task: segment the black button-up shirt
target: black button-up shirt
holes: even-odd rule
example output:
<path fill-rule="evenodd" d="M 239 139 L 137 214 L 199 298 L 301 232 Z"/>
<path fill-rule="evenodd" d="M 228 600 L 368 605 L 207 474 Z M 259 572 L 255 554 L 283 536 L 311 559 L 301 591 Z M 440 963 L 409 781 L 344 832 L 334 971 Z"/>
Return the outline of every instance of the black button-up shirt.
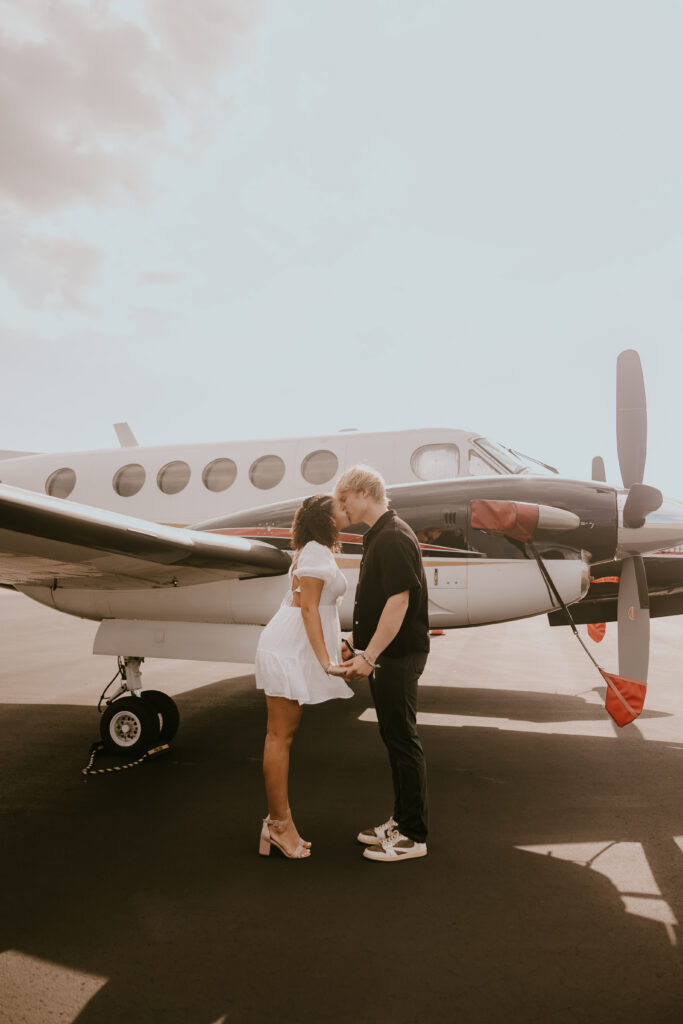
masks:
<path fill-rule="evenodd" d="M 354 646 L 360 649 L 366 648 L 375 632 L 387 600 L 396 594 L 409 590 L 409 604 L 402 624 L 396 636 L 383 652 L 390 657 L 402 657 L 413 653 L 429 651 L 428 589 L 418 541 L 410 527 L 391 510 L 387 510 L 364 536 L 363 553 L 355 598 L 353 636 Z"/>

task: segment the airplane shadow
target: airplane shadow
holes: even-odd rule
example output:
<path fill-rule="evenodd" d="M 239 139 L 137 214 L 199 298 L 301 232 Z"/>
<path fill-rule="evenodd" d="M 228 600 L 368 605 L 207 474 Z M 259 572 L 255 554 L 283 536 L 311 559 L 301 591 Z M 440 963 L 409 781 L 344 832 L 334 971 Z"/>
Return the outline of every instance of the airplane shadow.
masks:
<path fill-rule="evenodd" d="M 397 868 L 364 861 L 355 833 L 389 814 L 390 778 L 375 724 L 357 720 L 369 702 L 361 686 L 355 698 L 307 709 L 292 754 L 291 797 L 300 831 L 314 842 L 314 855 L 305 863 L 256 856 L 260 819 L 265 810 L 260 766 L 265 719 L 262 697 L 249 676 L 200 688 L 179 698 L 181 729 L 170 753 L 136 769 L 83 781 L 79 776 L 97 721 L 87 707 L 0 706 L 3 826 L 1 947 L 108 979 L 77 1015 L 78 1024 L 259 1022 L 463 1021 L 472 1024 L 507 1022 L 679 1022 L 683 992 L 683 965 L 676 927 L 625 911 L 625 898 L 638 896 L 639 877 L 616 882 L 578 863 L 517 848 L 588 843 L 640 844 L 663 899 L 676 919 L 683 922 L 683 854 L 672 837 L 683 836 L 683 808 L 679 796 L 683 749 L 667 744 L 472 728 L 424 727 L 421 732 L 429 767 L 432 826 L 429 857 Z M 559 713 L 577 719 L 574 698 L 426 687 L 422 709 L 552 722 Z M 581 703 L 592 719 L 599 710 Z"/>
<path fill-rule="evenodd" d="M 553 723 L 573 721 L 582 722 L 592 721 L 609 722 L 604 706 L 604 686 L 596 686 L 592 692 L 599 694 L 601 703 L 589 703 L 580 696 L 497 689 L 486 689 L 462 686 L 456 688 L 424 685 L 420 687 L 419 711 L 426 712 L 501 718 L 539 723 Z M 669 713 L 645 708 L 638 720 L 670 717 Z"/>

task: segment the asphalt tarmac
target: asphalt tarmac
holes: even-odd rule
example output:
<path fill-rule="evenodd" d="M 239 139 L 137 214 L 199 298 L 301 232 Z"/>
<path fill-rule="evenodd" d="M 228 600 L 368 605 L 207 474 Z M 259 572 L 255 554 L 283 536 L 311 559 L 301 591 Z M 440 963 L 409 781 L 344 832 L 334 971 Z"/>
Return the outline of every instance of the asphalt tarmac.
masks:
<path fill-rule="evenodd" d="M 683 1017 L 683 679 L 683 620 L 655 620 L 648 699 L 639 723 L 618 731 L 601 706 L 602 681 L 570 633 L 538 620 L 450 633 L 435 639 L 421 689 L 420 730 L 428 761 L 432 825 L 427 858 L 394 866 L 368 862 L 355 838 L 360 827 L 381 822 L 391 811 L 389 771 L 364 684 L 356 687 L 356 698 L 307 709 L 294 748 L 290 792 L 298 827 L 313 843 L 313 857 L 303 862 L 257 856 L 260 820 L 265 812 L 260 763 L 266 714 L 249 666 L 160 662 L 145 665 L 146 685 L 176 694 L 182 725 L 170 752 L 131 770 L 84 780 L 80 773 L 97 732 L 96 698 L 114 671 L 113 659 L 89 655 L 95 625 L 58 615 L 13 593 L 0 592 L 3 670 L 0 679 L 2 792 L 0 1012 L 1 1024 L 203 1024 L 261 1022 L 460 1022 L 464 1024 L 680 1022 Z M 615 626 L 608 626 L 608 637 L 594 652 L 603 666 L 616 671 Z"/>

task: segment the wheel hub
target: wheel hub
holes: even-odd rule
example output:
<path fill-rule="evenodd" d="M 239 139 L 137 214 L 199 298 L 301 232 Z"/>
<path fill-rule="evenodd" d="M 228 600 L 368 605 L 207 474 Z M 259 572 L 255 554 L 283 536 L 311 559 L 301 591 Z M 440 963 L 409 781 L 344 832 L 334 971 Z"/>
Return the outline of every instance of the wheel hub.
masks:
<path fill-rule="evenodd" d="M 110 733 L 114 741 L 120 746 L 132 746 L 139 738 L 141 734 L 141 724 L 138 718 L 128 711 L 122 711 L 113 716 L 110 725 Z"/>

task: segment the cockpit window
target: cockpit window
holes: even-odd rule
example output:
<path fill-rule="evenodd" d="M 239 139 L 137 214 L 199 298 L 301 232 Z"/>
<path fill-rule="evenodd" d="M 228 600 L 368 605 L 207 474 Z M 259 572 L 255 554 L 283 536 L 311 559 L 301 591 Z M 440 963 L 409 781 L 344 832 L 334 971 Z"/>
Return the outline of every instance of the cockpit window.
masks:
<path fill-rule="evenodd" d="M 468 460 L 469 474 L 472 476 L 491 476 L 500 473 L 500 468 L 492 466 L 492 464 L 486 461 L 476 452 L 470 449 L 468 455 Z"/>
<path fill-rule="evenodd" d="M 508 473 L 515 474 L 529 472 L 529 470 L 519 458 L 508 449 L 497 443 L 484 438 L 477 438 L 474 443 L 487 454 L 493 457 L 498 463 L 502 464 Z"/>
<path fill-rule="evenodd" d="M 458 447 L 453 444 L 444 443 L 426 445 L 419 448 L 414 452 L 411 458 L 411 468 L 413 472 L 419 479 L 427 481 L 431 480 L 450 479 L 458 476 L 460 459 Z"/>
<path fill-rule="evenodd" d="M 558 472 L 555 468 L 507 447 L 501 444 L 479 436 L 475 441 L 475 445 L 502 465 L 507 473 L 515 474 L 530 473 L 545 475 Z"/>
<path fill-rule="evenodd" d="M 508 449 L 508 451 L 524 464 L 532 473 L 545 475 L 550 474 L 559 474 L 558 469 L 539 460 L 513 449 Z"/>

